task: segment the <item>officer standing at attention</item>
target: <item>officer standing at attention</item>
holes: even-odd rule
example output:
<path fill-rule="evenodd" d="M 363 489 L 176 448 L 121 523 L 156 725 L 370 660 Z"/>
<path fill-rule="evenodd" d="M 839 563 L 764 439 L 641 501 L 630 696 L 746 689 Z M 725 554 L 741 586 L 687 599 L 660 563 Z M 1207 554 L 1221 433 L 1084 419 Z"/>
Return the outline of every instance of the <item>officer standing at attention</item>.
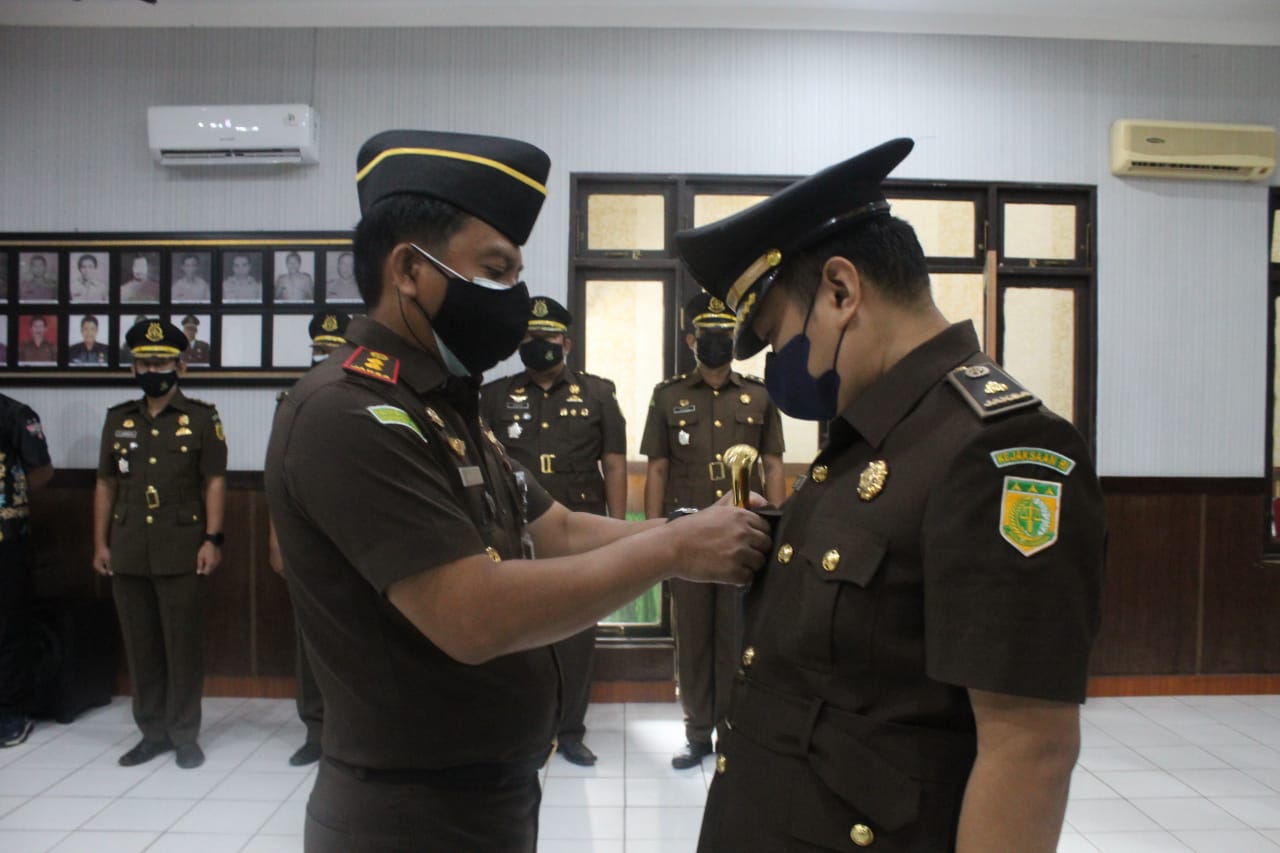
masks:
<path fill-rule="evenodd" d="M 616 389 L 613 381 L 569 369 L 564 362 L 573 345 L 568 333 L 573 318 L 568 310 L 550 297 L 534 297 L 527 332 L 518 350 L 526 371 L 488 384 L 481 389 L 481 412 L 512 458 L 530 471 L 557 502 L 574 511 L 625 519 L 627 485 L 625 420 L 616 399 Z M 563 677 L 562 716 L 557 736 L 558 751 L 572 764 L 591 766 L 597 757 L 583 742 L 595 644 L 595 625 L 587 629 L 555 645 Z"/>
<path fill-rule="evenodd" d="M 654 389 L 640 450 L 649 458 L 644 496 L 647 517 L 663 517 L 678 507 L 705 507 L 731 491 L 730 474 L 722 459 L 724 449 L 745 442 L 759 452 L 765 469 L 764 494 L 775 507 L 786 498 L 782 461 L 784 445 L 779 413 L 759 379 L 732 371 L 734 315 L 721 300 L 700 292 L 685 305 L 686 344 L 695 354 L 696 370 L 667 379 Z M 688 584 L 675 578 L 671 585 L 677 675 L 687 743 L 670 761 L 677 770 L 697 766 L 712 750 L 712 730 L 723 720 L 741 645 L 741 593 L 733 588 Z M 752 484 L 759 489 L 759 477 L 753 475 Z"/>
<path fill-rule="evenodd" d="M 880 183 L 914 146 L 898 138 L 801 181 L 737 215 L 676 236 L 678 251 L 699 282 L 739 312 L 736 353 L 744 358 L 771 344 L 764 381 L 778 406 L 793 417 L 830 422 L 828 440 L 784 509 L 768 567 L 746 598 L 745 648 L 701 829 L 700 852 L 850 850 L 1051 853 L 1056 849 L 1080 739 L 1078 705 L 1085 700 L 1091 644 L 1098 628 L 1105 539 L 1103 501 L 1087 445 L 1073 426 L 1048 410 L 982 352 L 971 322 L 949 325 L 932 300 L 925 256 L 910 224 L 891 216 Z"/>
<path fill-rule="evenodd" d="M 31 578 L 25 562 L 25 543 L 30 531 L 29 490 L 44 487 L 52 478 L 54 470 L 39 417 L 31 408 L 0 393 L 0 747 L 17 746 L 27 739 L 34 725 L 25 712 L 26 692 L 30 682 L 30 666 L 23 644 L 31 589 Z"/>
<path fill-rule="evenodd" d="M 295 618 L 295 674 L 296 684 L 295 701 L 298 715 L 306 730 L 305 742 L 287 759 L 290 766 L 304 766 L 318 761 L 322 753 L 323 699 L 310 664 L 299 624 Z M 344 313 L 322 311 L 314 314 L 308 326 L 312 344 L 312 365 L 321 363 L 338 347 L 346 342 L 344 335 L 351 318 Z M 269 520 L 268 562 L 272 569 L 279 575 L 284 576 L 285 568 L 274 523 Z M 277 398 L 277 404 L 288 396 L 288 391 L 282 391 Z"/>
<path fill-rule="evenodd" d="M 676 565 L 691 579 L 746 584 L 770 547 L 766 523 L 751 511 L 721 505 L 676 521 L 629 522 L 568 510 L 553 499 L 513 461 L 479 418 L 479 375 L 516 351 L 526 332 L 531 300 L 519 278 L 524 244 L 544 199 L 549 159 L 535 146 L 509 139 L 428 131 L 387 131 L 367 140 L 356 160 L 362 218 L 355 230 L 356 277 L 369 314 L 349 324 L 346 344 L 300 379 L 278 408 L 267 453 L 266 492 L 284 557 L 292 600 L 325 701 L 322 759 L 307 809 L 304 845 L 308 853 L 421 849 L 531 853 L 536 847 L 540 791 L 538 771 L 548 757 L 557 722 L 558 665 L 550 645 L 585 630 L 659 581 Z"/>
<path fill-rule="evenodd" d="M 200 729 L 203 680 L 204 578 L 221 563 L 227 454 L 223 426 L 214 405 L 186 397 L 177 386 L 187 367 L 179 359 L 189 340 L 174 324 L 149 319 L 131 327 L 125 337 L 133 358 L 132 372 L 145 397 L 110 407 L 103 428 L 94 504 L 94 571 L 110 577 L 134 692 L 133 713 L 143 739 L 118 760 L 123 767 L 141 764 L 170 749 L 176 749 L 176 764 L 182 768 L 200 767 L 205 758 L 196 740 Z"/>

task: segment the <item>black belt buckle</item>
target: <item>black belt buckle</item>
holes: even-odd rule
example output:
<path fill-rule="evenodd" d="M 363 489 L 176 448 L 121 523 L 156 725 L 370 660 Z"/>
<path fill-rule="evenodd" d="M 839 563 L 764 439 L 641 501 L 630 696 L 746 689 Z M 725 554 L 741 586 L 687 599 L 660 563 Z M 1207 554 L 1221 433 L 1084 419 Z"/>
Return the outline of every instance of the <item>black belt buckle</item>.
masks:
<path fill-rule="evenodd" d="M 145 492 L 145 498 L 147 509 L 157 509 L 160 505 L 160 500 L 158 494 L 158 492 L 154 486 L 147 486 Z"/>

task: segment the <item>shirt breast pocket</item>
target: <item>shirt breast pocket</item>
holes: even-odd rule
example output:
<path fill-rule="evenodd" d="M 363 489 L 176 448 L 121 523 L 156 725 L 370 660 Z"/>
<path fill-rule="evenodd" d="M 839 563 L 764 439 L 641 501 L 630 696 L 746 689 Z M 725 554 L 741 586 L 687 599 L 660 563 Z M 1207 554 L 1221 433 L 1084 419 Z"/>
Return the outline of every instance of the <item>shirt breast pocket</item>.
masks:
<path fill-rule="evenodd" d="M 830 672 L 836 665 L 842 670 L 867 668 L 871 660 L 872 644 L 878 613 L 878 591 L 876 581 L 888 549 L 888 540 L 878 533 L 848 524 L 847 520 L 832 520 L 825 524 L 820 519 L 805 543 L 797 547 L 792 569 L 803 573 L 796 630 L 790 634 L 797 644 L 793 652 L 798 665 L 820 672 Z"/>
<path fill-rule="evenodd" d="M 700 419 L 698 411 L 694 410 L 687 412 L 668 412 L 667 417 L 668 436 L 673 455 L 678 455 L 681 449 L 690 447 Z"/>
<path fill-rule="evenodd" d="M 190 434 L 178 434 L 170 437 L 167 446 L 169 452 L 183 456 L 188 456 L 194 459 L 199 457 L 201 446 L 199 434 L 192 433 Z"/>
<path fill-rule="evenodd" d="M 765 414 L 763 408 L 758 410 L 752 409 L 739 410 L 735 415 L 737 438 L 739 442 L 750 444 L 758 450 L 762 439 Z"/>

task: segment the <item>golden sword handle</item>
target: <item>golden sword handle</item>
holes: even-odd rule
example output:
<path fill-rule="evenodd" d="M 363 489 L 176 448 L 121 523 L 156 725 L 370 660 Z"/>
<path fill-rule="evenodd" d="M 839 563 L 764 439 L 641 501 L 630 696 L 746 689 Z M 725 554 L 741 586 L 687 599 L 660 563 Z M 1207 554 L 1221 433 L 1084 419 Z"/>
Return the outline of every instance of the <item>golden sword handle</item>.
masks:
<path fill-rule="evenodd" d="M 723 452 L 723 461 L 730 471 L 732 491 L 734 505 L 743 508 L 749 508 L 750 476 L 753 468 L 759 460 L 759 452 L 753 447 L 746 444 L 738 444 L 730 447 Z M 761 475 L 763 485 L 763 469 Z"/>

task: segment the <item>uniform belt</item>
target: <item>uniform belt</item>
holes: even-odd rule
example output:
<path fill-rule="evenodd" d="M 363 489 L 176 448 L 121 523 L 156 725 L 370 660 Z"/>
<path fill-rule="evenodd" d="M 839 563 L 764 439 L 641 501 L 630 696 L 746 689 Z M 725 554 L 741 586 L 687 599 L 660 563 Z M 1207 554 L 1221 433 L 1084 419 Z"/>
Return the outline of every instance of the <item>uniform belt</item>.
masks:
<path fill-rule="evenodd" d="M 537 468 L 540 474 L 592 473 L 599 475 L 599 466 L 595 460 L 583 461 L 575 460 L 552 453 L 545 453 L 539 455 Z"/>
<path fill-rule="evenodd" d="M 708 472 L 710 481 L 718 481 L 726 479 L 727 474 L 725 466 L 722 461 L 716 461 L 708 464 Z"/>
<path fill-rule="evenodd" d="M 363 767 L 349 764 L 325 755 L 324 761 L 340 772 L 359 780 L 380 784 L 421 786 L 446 790 L 470 791 L 503 789 L 524 784 L 534 779 L 549 757 L 550 753 L 520 761 L 470 764 L 438 769 L 387 769 Z"/>

